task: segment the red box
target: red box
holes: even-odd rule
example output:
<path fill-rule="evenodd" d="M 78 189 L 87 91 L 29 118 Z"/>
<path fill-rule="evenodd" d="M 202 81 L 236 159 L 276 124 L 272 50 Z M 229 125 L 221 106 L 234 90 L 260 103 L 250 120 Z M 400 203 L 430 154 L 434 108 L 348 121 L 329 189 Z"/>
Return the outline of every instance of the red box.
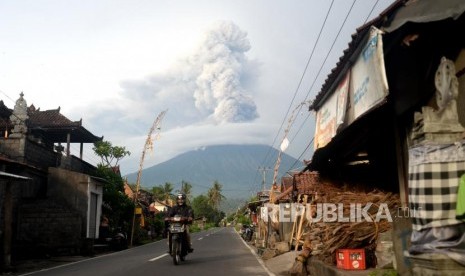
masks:
<path fill-rule="evenodd" d="M 366 269 L 365 254 L 365 250 L 363 249 L 338 249 L 336 252 L 337 268 L 341 269 L 352 270 L 362 270 Z"/>

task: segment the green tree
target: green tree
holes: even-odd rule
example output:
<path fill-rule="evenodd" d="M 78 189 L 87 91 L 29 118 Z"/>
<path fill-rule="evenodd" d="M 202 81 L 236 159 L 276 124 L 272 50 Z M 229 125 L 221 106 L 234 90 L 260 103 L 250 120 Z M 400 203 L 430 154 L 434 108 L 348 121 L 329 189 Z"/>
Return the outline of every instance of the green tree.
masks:
<path fill-rule="evenodd" d="M 96 176 L 103 178 L 107 181 L 104 185 L 103 190 L 103 202 L 102 213 L 110 220 L 110 227 L 123 227 L 125 231 L 129 232 L 132 221 L 132 217 L 134 210 L 134 203 L 124 192 L 124 181 L 119 173 L 115 173 L 112 169 L 113 166 L 117 166 L 118 162 L 126 156 L 131 154 L 123 147 L 119 147 L 113 146 L 111 142 L 105 141 L 100 141 L 95 143 L 93 149 L 95 154 L 101 158 L 101 163 L 97 165 Z M 115 165 L 111 163 L 115 161 Z"/>
<path fill-rule="evenodd" d="M 124 230 L 128 232 L 130 230 L 130 226 L 132 222 L 132 216 L 134 208 L 134 203 L 124 192 L 124 182 L 120 175 L 117 174 L 106 166 L 98 165 L 96 173 L 96 176 L 103 178 L 107 181 L 103 187 L 103 198 L 102 213 L 110 220 L 110 227 L 123 227 Z"/>
<path fill-rule="evenodd" d="M 154 199 L 159 200 L 164 200 L 164 190 L 162 186 L 154 186 L 153 188 L 152 186 L 151 192 L 152 194 Z"/>
<path fill-rule="evenodd" d="M 160 200 L 161 201 L 165 201 L 171 199 L 172 199 L 173 195 L 172 194 L 173 188 L 173 184 L 166 182 L 163 186 L 161 185 L 156 186 L 152 187 L 151 192 L 153 195 L 154 199 Z"/>
<path fill-rule="evenodd" d="M 189 183 L 189 182 L 182 180 L 181 185 L 181 189 L 177 191 L 184 193 L 186 195 L 188 202 L 192 202 L 192 184 Z"/>
<path fill-rule="evenodd" d="M 169 182 L 166 182 L 163 187 L 163 194 L 164 192 L 163 200 L 167 200 L 172 198 L 173 184 Z"/>
<path fill-rule="evenodd" d="M 94 145 L 93 149 L 96 155 L 100 157 L 101 159 L 101 164 L 109 168 L 117 166 L 120 160 L 127 156 L 128 156 L 132 153 L 128 152 L 125 147 L 117 146 L 113 146 L 111 142 L 107 141 L 99 141 L 94 143 Z M 115 161 L 114 165 L 111 163 Z"/>
<path fill-rule="evenodd" d="M 221 193 L 222 191 L 222 186 L 218 181 L 214 181 L 214 182 L 211 188 L 208 190 L 208 194 L 207 194 L 210 205 L 217 211 L 222 200 L 224 200 L 226 197 Z"/>
<path fill-rule="evenodd" d="M 194 214 L 198 219 L 198 217 L 202 217 L 211 218 L 215 211 L 211 205 L 209 204 L 208 199 L 205 195 L 200 195 L 196 197 L 195 197 L 192 202 L 192 206 L 194 213 Z"/>
<path fill-rule="evenodd" d="M 213 207 L 209 202 L 209 200 L 207 196 L 203 195 L 198 195 L 200 196 L 195 197 L 192 202 L 192 207 L 196 218 L 202 217 L 206 218 L 208 222 L 213 222 L 211 223 L 217 224 L 224 218 L 225 214 L 213 208 Z"/>

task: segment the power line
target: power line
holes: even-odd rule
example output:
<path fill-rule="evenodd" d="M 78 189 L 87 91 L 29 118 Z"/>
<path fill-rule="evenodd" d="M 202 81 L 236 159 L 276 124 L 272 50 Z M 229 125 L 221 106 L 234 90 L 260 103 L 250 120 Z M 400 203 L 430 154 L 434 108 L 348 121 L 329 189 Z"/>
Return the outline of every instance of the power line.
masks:
<path fill-rule="evenodd" d="M 284 124 L 291 109 L 293 103 L 300 88 L 303 81 L 303 79 L 306 73 L 311 60 L 312 60 L 316 47 L 316 46 L 320 39 L 323 30 L 325 26 L 334 2 L 334 0 L 333 0 L 327 12 L 323 23 L 321 27 L 318 35 L 316 40 L 314 44 L 310 55 L 308 59 L 305 67 L 300 79 L 297 87 L 295 91 L 292 99 L 290 104 L 289 105 L 286 113 L 275 137 L 273 140 L 271 147 L 275 144 L 275 143 Z M 265 158 L 264 165 L 268 156 L 271 151 L 271 149 L 270 148 Z"/>
<path fill-rule="evenodd" d="M 377 0 L 370 11 L 370 12 L 366 18 L 364 22 L 365 23 L 367 22 L 370 17 L 371 17 L 372 13 L 377 5 L 379 1 L 380 0 Z"/>
<path fill-rule="evenodd" d="M 311 91 L 324 66 L 340 34 L 354 6 L 357 1 L 358 0 L 354 0 L 338 32 L 324 60 L 321 66 L 320 67 L 318 72 L 311 85 L 305 98 L 305 100 L 308 98 Z"/>
<path fill-rule="evenodd" d="M 300 159 L 305 153 L 309 148 L 312 143 L 313 143 L 314 139 L 313 137 L 311 140 L 304 150 L 294 163 L 287 171 L 289 171 L 296 165 L 299 160 L 300 162 Z"/>
<path fill-rule="evenodd" d="M 6 97 L 14 103 L 15 103 L 15 99 L 14 101 L 10 96 L 9 98 L 9 94 L 8 96 L 4 91 L 0 90 L 0 93 L 4 94 Z"/>
<path fill-rule="evenodd" d="M 304 102 L 306 101 L 309 96 L 311 91 L 312 91 L 313 87 L 321 72 L 336 42 L 339 37 L 342 30 L 345 25 L 350 14 L 357 0 L 354 0 L 349 10 L 346 15 L 344 20 L 329 50 L 326 55 L 324 60 L 319 69 L 317 74 L 312 83 L 304 100 Z M 307 149 L 306 148 L 299 158 L 304 154 Z M 293 122 L 289 125 L 289 129 L 292 126 Z M 302 105 L 299 108 L 299 112 L 301 111 Z M 307 148 L 309 147 L 311 143 L 307 146 Z"/>
<path fill-rule="evenodd" d="M 276 135 L 274 138 L 270 148 L 269 148 L 267 153 L 264 158 L 263 165 L 265 165 L 268 158 L 271 152 L 271 149 L 275 143 L 284 124 L 291 109 L 292 105 L 301 86 L 304 77 L 307 71 L 309 64 L 313 57 L 315 50 L 325 26 L 328 18 L 333 6 L 334 0 L 331 3 L 329 8 L 327 12 L 323 23 L 321 27 L 318 35 L 316 40 L 314 44 L 310 55 L 308 59 L 305 67 L 300 79 L 297 87 L 294 93 L 293 97 L 281 124 L 279 129 L 278 130 Z M 257 178 L 255 178 L 254 183 L 256 179 Z"/>
<path fill-rule="evenodd" d="M 380 0 L 377 0 L 373 6 L 372 7 L 369 13 L 364 22 L 365 24 L 371 16 L 373 12 L 379 1 Z M 300 131 L 303 127 L 308 118 L 309 118 L 310 114 L 308 114 L 304 121 L 300 126 L 297 132 L 291 141 L 293 141 L 296 137 Z M 297 160 L 301 160 L 300 159 L 303 155 L 307 151 L 309 147 L 312 143 L 314 139 L 314 136 L 311 140 L 311 141 L 304 150 Z M 298 162 L 296 161 L 291 167 L 289 170 Z M 351 10 L 355 3 L 355 0 L 351 8 Z M 342 26 L 344 26 L 344 25 L 343 23 L 340 30 L 342 30 Z M 345 23 L 346 20 L 344 20 L 344 23 Z M 349 12 L 350 14 L 350 9 Z M 345 18 L 347 19 L 347 17 Z M 337 37 L 336 38 L 337 40 Z M 334 43 L 333 44 L 334 46 Z M 332 47 L 331 48 L 332 50 Z M 328 54 L 329 56 L 329 53 Z M 326 62 L 326 59 L 325 60 Z"/>

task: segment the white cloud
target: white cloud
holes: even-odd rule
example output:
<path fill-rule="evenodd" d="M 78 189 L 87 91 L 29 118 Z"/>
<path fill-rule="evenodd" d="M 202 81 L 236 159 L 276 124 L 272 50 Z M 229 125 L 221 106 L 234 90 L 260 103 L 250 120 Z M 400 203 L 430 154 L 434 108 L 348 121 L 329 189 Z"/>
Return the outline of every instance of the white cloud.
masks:
<path fill-rule="evenodd" d="M 123 174 L 137 170 L 141 151 L 151 124 L 161 111 L 168 110 L 162 124 L 161 138 L 155 144 L 153 159 L 148 157 L 147 166 L 166 160 L 182 152 L 211 144 L 260 143 L 269 145 L 275 140 L 275 148 L 282 138 L 282 131 L 277 133 L 288 109 L 293 108 L 309 94 L 312 99 L 346 47 L 355 28 L 362 25 L 374 2 L 358 1 L 314 87 L 309 88 L 316 75 L 351 4 L 344 0 L 336 0 L 314 55 L 293 103 L 291 102 L 330 3 L 309 1 L 242 0 L 228 1 L 219 0 L 139 1 L 111 0 L 93 1 L 89 0 L 75 1 L 38 0 L 33 2 L 7 1 L 0 3 L 0 90 L 10 98 L 2 98 L 8 106 L 12 106 L 20 93 L 24 90 L 26 100 L 43 110 L 61 107 L 61 112 L 74 122 L 82 118 L 84 127 L 116 145 L 127 147 L 133 153 L 122 165 Z M 286 152 L 298 158 L 312 138 L 314 118 L 304 109 L 289 133 L 290 144 Z M 384 0 L 379 2 L 371 17 L 389 5 L 393 0 Z"/>

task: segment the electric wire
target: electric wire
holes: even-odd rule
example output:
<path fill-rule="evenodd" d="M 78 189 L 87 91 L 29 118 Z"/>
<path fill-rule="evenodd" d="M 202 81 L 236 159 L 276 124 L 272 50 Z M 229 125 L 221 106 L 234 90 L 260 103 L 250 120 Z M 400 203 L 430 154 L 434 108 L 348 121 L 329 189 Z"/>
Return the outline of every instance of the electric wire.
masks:
<path fill-rule="evenodd" d="M 304 76 L 308 69 L 309 64 L 314 54 L 316 46 L 320 38 L 322 32 L 326 23 L 328 16 L 332 8 L 334 0 L 333 0 L 327 13 L 323 24 L 318 35 L 318 37 L 312 50 L 309 59 L 308 59 L 303 73 L 301 77 L 296 90 L 279 129 L 274 139 L 272 144 L 265 157 L 263 164 L 265 165 L 269 155 L 270 155 L 273 146 L 276 142 L 281 131 L 283 127 L 290 110 L 296 98 L 298 92 L 302 84 Z M 321 72 L 323 67 L 326 62 L 330 52 L 331 52 L 340 33 L 356 1 L 355 0 L 352 5 L 345 19 L 343 24 L 336 37 L 323 63 L 318 72 L 317 76 L 314 80 L 304 100 L 306 100 L 311 92 L 316 81 Z M 295 141 L 294 140 L 300 132 L 311 114 L 308 114 L 304 121 L 300 126 L 291 141 Z M 371 15 L 379 1 L 377 0 L 373 6 L 369 14 L 365 20 L 365 22 L 369 19 Z M 299 160 L 303 156 L 310 146 L 312 142 L 310 142 L 302 153 L 297 160 Z M 16 102 L 10 98 L 7 94 L 0 90 L 0 92 L 13 102 Z M 82 154 L 91 160 L 94 159 L 86 154 Z M 253 182 L 256 183 L 257 177 L 257 173 Z M 292 168 L 298 161 L 297 161 L 290 167 Z M 291 123 L 291 127 L 294 124 L 295 120 Z M 73 144 L 71 144 L 71 148 L 75 148 Z M 97 162 L 95 159 L 92 161 Z"/>
<path fill-rule="evenodd" d="M 272 148 L 274 145 L 280 133 L 292 107 L 292 105 L 295 99 L 300 88 L 309 66 L 311 60 L 312 60 L 315 50 L 325 26 L 328 18 L 333 6 L 334 0 L 332 0 L 332 1 L 329 8 L 327 12 L 323 23 L 321 27 L 316 40 L 314 44 L 310 55 L 308 59 L 305 67 L 298 84 L 290 104 L 289 105 L 285 115 L 271 145 Z M 263 162 L 263 164 L 265 164 L 271 151 L 271 148 L 270 148 L 267 153 Z"/>
<path fill-rule="evenodd" d="M 358 0 L 354 0 L 349 10 L 346 15 L 342 24 L 338 31 L 337 35 L 334 39 L 332 44 L 324 59 L 324 60 L 319 69 L 315 78 L 314 78 L 312 83 L 303 102 L 305 102 L 308 98 L 318 78 L 321 73 L 323 68 L 326 63 L 329 56 L 333 49 L 335 44 L 341 33 L 343 28 L 344 27 L 351 12 L 357 1 Z M 309 143 L 306 148 L 295 162 L 296 163 L 291 166 L 291 170 L 292 168 L 300 159 L 307 150 L 311 144 L 312 143 Z M 293 140 L 294 140 L 296 136 L 300 131 L 302 127 L 303 129 L 303 124 L 302 123 L 297 133 L 292 139 Z M 291 128 L 295 121 L 294 119 L 289 125 L 289 128 Z M 370 12 L 370 15 L 374 9 L 375 5 L 376 7 L 376 2 L 375 4 Z M 298 113 L 300 111 L 303 106 L 304 105 L 300 105 Z M 306 119 L 303 121 L 305 122 L 311 114 L 308 114 Z M 277 138 L 277 134 L 273 143 L 273 145 Z M 278 133 L 281 129 L 283 124 L 282 124 Z M 329 12 L 329 10 L 327 15 L 328 17 Z M 325 21 L 326 23 L 326 18 Z M 313 137 L 312 140 L 313 142 Z"/>
<path fill-rule="evenodd" d="M 311 141 L 304 150 L 297 160 L 291 167 L 289 170 L 291 170 L 300 159 L 305 153 L 306 152 L 313 141 L 314 140 L 314 136 L 311 140 Z M 371 16 L 373 12 L 379 1 L 380 0 L 377 0 L 373 6 L 372 7 L 369 13 L 364 22 L 365 24 Z M 310 115 L 310 113 L 309 113 L 302 124 L 300 126 L 298 130 L 292 139 L 291 142 L 295 139 L 309 117 Z M 336 36 L 335 40 L 332 45 L 330 51 L 325 59 L 324 63 L 325 63 L 334 44 L 338 37 L 340 32 L 346 21 L 349 14 L 347 14 L 346 18 L 344 21 L 344 22 L 339 31 L 338 36 Z M 355 0 L 352 5 L 351 8 L 353 7 L 356 1 L 357 0 Z M 320 72 L 321 70 L 322 66 L 321 68 L 320 66 Z M 349 12 L 350 14 L 350 9 Z"/>
<path fill-rule="evenodd" d="M 308 67 L 312 59 L 315 52 L 316 46 L 318 43 L 320 39 L 322 33 L 326 25 L 327 20 L 332 9 L 334 2 L 334 0 L 332 0 L 324 19 L 322 26 L 321 26 L 316 40 L 313 46 L 309 57 L 296 89 L 290 104 L 289 105 L 286 113 L 276 134 L 270 147 L 267 152 L 263 161 L 262 164 L 265 167 L 269 156 L 274 145 L 283 127 L 289 113 L 292 107 L 292 105 L 302 84 L 304 77 L 305 76 L 308 69 Z M 253 186 L 253 183 L 256 183 L 258 172 L 258 170 L 254 180 L 253 181 L 251 186 Z"/>
<path fill-rule="evenodd" d="M 350 14 L 357 0 L 354 0 L 349 10 L 346 15 L 344 20 L 340 28 L 339 29 L 337 34 L 333 41 L 333 42 L 324 59 L 323 62 L 320 67 L 308 91 L 304 101 L 305 102 L 309 96 L 318 78 L 321 73 L 324 66 L 336 42 L 340 35 L 342 30 L 345 25 Z M 288 128 L 292 127 L 293 123 L 292 121 Z M 299 113 L 302 107 L 302 106 L 299 107 Z"/>
<path fill-rule="evenodd" d="M 365 24 L 371 16 L 373 12 L 379 1 L 380 0 L 377 0 L 370 11 L 364 22 Z"/>

